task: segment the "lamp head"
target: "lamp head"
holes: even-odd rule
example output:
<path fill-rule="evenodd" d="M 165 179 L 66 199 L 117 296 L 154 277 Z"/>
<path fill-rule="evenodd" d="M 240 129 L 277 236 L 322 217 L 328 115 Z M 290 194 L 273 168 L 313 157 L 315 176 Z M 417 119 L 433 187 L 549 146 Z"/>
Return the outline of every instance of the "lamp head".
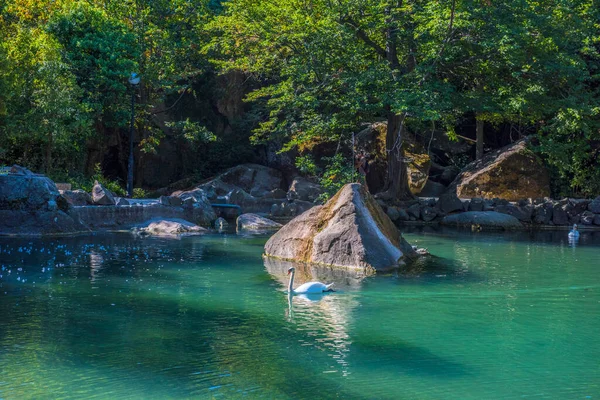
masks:
<path fill-rule="evenodd" d="M 140 82 L 140 78 L 138 74 L 133 72 L 132 72 L 129 78 L 129 83 L 135 86 L 136 84 L 137 86 Z"/>

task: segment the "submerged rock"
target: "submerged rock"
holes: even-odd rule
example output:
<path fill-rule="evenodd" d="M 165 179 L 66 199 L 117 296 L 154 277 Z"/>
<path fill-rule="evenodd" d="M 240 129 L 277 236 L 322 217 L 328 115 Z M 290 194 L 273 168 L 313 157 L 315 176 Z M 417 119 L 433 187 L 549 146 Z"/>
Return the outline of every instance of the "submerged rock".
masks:
<path fill-rule="evenodd" d="M 193 235 L 204 234 L 208 230 L 183 219 L 158 219 L 145 222 L 134 229 L 134 232 L 147 235 L 168 236 Z"/>
<path fill-rule="evenodd" d="M 260 216 L 256 214 L 247 213 L 239 216 L 236 221 L 237 229 L 244 230 L 262 231 L 269 230 L 276 230 L 282 227 L 282 225 L 276 222 L 266 218 Z"/>
<path fill-rule="evenodd" d="M 522 225 L 517 218 L 511 215 L 490 211 L 470 211 L 462 213 L 449 215 L 442 219 L 442 224 L 447 225 L 453 225 L 463 227 L 470 227 L 475 226 L 479 228 L 498 229 L 517 229 L 522 228 Z"/>
<path fill-rule="evenodd" d="M 390 219 L 369 193 L 359 184 L 348 184 L 324 205 L 315 207 L 295 218 L 269 239 L 265 246 L 265 256 L 288 260 L 367 270 L 387 270 L 398 266 L 405 256 L 410 257 L 414 256 L 414 251 L 402 237 Z"/>

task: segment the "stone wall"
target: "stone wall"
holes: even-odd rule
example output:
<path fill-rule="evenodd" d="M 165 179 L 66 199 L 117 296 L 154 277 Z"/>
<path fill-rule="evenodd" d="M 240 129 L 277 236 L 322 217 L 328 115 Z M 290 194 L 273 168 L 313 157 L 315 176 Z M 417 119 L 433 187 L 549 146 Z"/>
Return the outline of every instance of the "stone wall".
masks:
<path fill-rule="evenodd" d="M 421 198 L 390 206 L 381 201 L 380 202 L 392 220 L 398 225 L 417 223 L 440 223 L 447 215 L 470 211 L 487 212 L 495 212 L 515 217 L 525 227 L 569 227 L 576 223 L 581 227 L 600 228 L 600 196 L 594 200 L 576 199 L 570 199 L 554 200 L 549 198 L 531 199 L 510 202 L 503 199 L 486 199 L 480 198 L 460 199 L 451 193 L 447 193 L 439 198 Z"/>

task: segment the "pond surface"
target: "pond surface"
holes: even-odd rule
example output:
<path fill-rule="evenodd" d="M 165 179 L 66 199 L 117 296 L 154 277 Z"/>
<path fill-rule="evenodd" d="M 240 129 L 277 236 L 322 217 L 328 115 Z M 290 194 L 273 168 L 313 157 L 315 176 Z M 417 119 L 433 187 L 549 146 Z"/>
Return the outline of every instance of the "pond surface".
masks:
<path fill-rule="evenodd" d="M 489 234 L 445 230 L 417 229 L 405 235 L 410 242 L 428 248 L 435 255 L 401 272 L 364 278 L 357 273 L 299 268 L 297 282 L 313 277 L 335 281 L 339 292 L 315 298 L 295 296 L 290 303 L 284 291 L 286 263 L 264 263 L 261 256 L 266 237 L 240 237 L 233 234 L 173 239 L 138 238 L 125 234 L 107 234 L 58 239 L 0 239 L 0 399 L 60 398 L 143 399 L 195 398 L 432 399 L 504 399 L 527 398 L 570 399 L 600 398 L 600 233 L 584 233 L 576 247 L 567 243 L 566 232 L 542 233 Z"/>

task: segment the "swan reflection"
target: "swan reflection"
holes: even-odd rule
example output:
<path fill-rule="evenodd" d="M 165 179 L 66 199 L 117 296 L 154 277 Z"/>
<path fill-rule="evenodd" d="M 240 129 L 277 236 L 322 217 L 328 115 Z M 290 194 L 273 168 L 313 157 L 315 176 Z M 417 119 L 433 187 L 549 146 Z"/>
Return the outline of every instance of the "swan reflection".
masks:
<path fill-rule="evenodd" d="M 288 306 L 285 312 L 286 319 L 293 325 L 296 330 L 304 333 L 301 340 L 301 346 L 313 346 L 327 352 L 335 362 L 341 373 L 345 376 L 349 373 L 347 360 L 351 343 L 349 330 L 353 323 L 353 311 L 359 304 L 357 292 L 361 288 L 362 282 L 366 276 L 362 271 L 335 268 L 295 263 L 275 259 L 265 258 L 265 267 L 272 277 L 281 284 L 282 291 L 286 289 L 288 282 L 287 270 L 293 266 L 296 270 L 296 278 L 299 284 L 311 281 L 317 281 L 334 282 L 336 291 L 319 294 L 296 294 L 286 293 Z"/>

